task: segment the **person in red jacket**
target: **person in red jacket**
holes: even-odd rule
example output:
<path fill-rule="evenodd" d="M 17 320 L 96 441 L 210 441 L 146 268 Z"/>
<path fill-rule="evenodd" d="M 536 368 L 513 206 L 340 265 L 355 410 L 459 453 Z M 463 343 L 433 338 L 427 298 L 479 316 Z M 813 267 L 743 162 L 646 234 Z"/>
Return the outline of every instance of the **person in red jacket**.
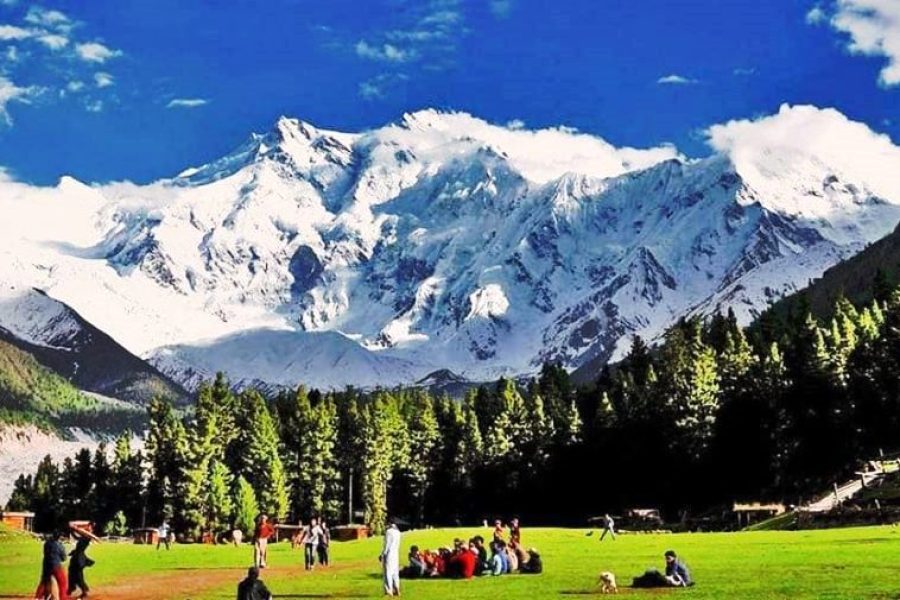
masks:
<path fill-rule="evenodd" d="M 258 519 L 254 534 L 254 566 L 261 568 L 266 568 L 267 564 L 267 546 L 269 538 L 275 533 L 274 527 L 269 523 L 267 515 L 263 514 Z"/>
<path fill-rule="evenodd" d="M 477 550 L 473 551 L 468 545 L 463 545 L 453 556 L 451 560 L 453 567 L 454 576 L 466 579 L 471 579 L 474 575 L 477 562 Z"/>

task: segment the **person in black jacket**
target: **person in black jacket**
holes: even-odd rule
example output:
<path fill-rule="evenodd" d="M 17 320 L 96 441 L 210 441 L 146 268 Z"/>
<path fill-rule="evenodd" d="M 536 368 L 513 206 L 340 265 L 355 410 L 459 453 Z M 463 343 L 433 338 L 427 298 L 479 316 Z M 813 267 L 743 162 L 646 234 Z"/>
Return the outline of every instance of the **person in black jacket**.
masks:
<path fill-rule="evenodd" d="M 249 568 L 247 577 L 239 584 L 237 592 L 237 600 L 272 600 L 272 595 L 264 584 L 259 578 L 260 572 L 259 568 L 254 566 Z"/>
<path fill-rule="evenodd" d="M 81 590 L 80 598 L 87 598 L 90 589 L 84 578 L 84 569 L 94 565 L 94 561 L 86 555 L 86 551 L 90 543 L 90 539 L 82 537 L 78 539 L 75 549 L 69 554 L 70 559 L 68 570 L 68 594 L 71 595 L 77 588 Z"/>
<path fill-rule="evenodd" d="M 63 536 L 62 531 L 57 531 L 46 539 L 43 548 L 43 555 L 41 579 L 35 593 L 35 598 L 44 598 L 52 594 L 53 579 L 58 587 L 60 600 L 68 600 L 68 586 L 66 572 L 62 566 L 66 559 L 66 551 L 61 541 Z"/>

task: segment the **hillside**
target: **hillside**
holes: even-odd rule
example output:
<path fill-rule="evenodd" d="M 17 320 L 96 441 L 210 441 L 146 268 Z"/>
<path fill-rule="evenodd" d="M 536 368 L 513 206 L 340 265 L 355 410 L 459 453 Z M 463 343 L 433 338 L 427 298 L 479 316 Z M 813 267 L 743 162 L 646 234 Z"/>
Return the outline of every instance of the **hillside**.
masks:
<path fill-rule="evenodd" d="M 34 357 L 39 363 L 63 377 L 78 388 L 136 404 L 146 404 L 156 395 L 180 404 L 186 400 L 186 393 L 184 389 L 140 358 L 128 351 L 108 335 L 84 319 L 78 312 L 38 290 L 28 289 L 23 291 L 10 289 L 0 294 L 0 340 L 16 347 Z"/>
<path fill-rule="evenodd" d="M 31 355 L 0 339 L 0 421 L 9 425 L 36 425 L 40 428 L 67 437 L 69 428 L 76 428 L 102 433 L 117 433 L 126 429 L 141 430 L 146 417 L 144 411 L 135 406 L 89 396 L 71 385 L 67 380 L 43 366 Z"/>
<path fill-rule="evenodd" d="M 858 306 L 869 303 L 878 289 L 887 290 L 894 286 L 900 279 L 900 227 L 855 255 L 826 270 L 819 279 L 814 280 L 809 286 L 775 303 L 770 310 L 770 315 L 783 318 L 797 311 L 802 307 L 808 307 L 816 316 L 827 316 L 832 309 L 837 298 L 843 296 Z"/>

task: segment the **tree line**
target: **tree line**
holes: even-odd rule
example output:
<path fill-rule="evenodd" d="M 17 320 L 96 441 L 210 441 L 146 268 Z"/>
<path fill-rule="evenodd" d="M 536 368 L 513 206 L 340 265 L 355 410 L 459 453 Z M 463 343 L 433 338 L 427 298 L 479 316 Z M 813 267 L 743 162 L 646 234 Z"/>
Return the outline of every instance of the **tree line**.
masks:
<path fill-rule="evenodd" d="M 59 466 L 46 457 L 33 476 L 19 477 L 9 507 L 36 510 L 38 526 L 46 528 L 72 518 L 88 518 L 116 529 L 169 519 L 177 530 L 195 538 L 202 530 L 249 529 L 259 511 L 290 522 L 319 515 L 331 522 L 348 522 L 350 504 L 362 510 L 362 521 L 380 531 L 389 511 L 414 525 L 463 523 L 495 516 L 519 516 L 534 522 L 574 524 L 589 516 L 633 506 L 659 507 L 672 518 L 686 509 L 696 513 L 730 500 L 775 499 L 795 502 L 826 485 L 857 459 L 900 444 L 900 294 L 895 291 L 859 308 L 840 298 L 828 318 L 818 319 L 803 307 L 784 318 L 766 314 L 750 329 L 740 328 L 733 314 L 681 321 L 653 348 L 636 336 L 624 361 L 606 368 L 593 385 L 576 388 L 563 368 L 548 363 L 533 380 L 504 379 L 472 389 L 460 401 L 419 389 L 318 391 L 302 387 L 267 398 L 254 389 L 234 392 L 222 374 L 198 390 L 193 408 L 183 415 L 163 399 L 151 401 L 144 449 L 133 453 L 126 435 L 117 441 L 110 461 L 106 448 L 81 452 Z"/>

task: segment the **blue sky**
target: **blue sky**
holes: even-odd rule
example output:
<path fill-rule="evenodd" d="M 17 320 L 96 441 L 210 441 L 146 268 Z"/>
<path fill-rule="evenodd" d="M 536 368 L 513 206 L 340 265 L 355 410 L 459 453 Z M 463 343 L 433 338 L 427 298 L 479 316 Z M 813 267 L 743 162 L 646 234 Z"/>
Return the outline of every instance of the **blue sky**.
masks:
<path fill-rule="evenodd" d="M 66 173 L 85 181 L 131 180 L 144 183 L 224 155 L 254 131 L 264 131 L 283 113 L 324 127 L 354 131 L 397 120 L 403 112 L 428 107 L 463 110 L 499 124 L 521 119 L 528 127 L 565 125 L 600 135 L 616 145 L 649 146 L 669 141 L 691 156 L 707 154 L 702 130 L 715 123 L 775 112 L 783 102 L 832 107 L 900 140 L 900 0 L 389 0 L 271 1 L 127 0 L 56 1 L 0 0 L 0 165 L 19 180 L 50 185 Z"/>

